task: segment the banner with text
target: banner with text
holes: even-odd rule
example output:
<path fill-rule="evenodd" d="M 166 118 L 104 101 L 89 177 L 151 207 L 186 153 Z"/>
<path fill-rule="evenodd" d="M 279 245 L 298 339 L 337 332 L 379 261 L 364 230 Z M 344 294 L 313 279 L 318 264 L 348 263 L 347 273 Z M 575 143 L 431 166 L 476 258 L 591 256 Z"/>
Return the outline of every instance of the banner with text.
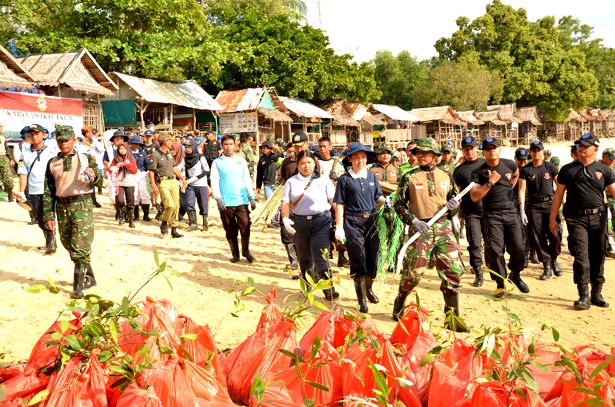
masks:
<path fill-rule="evenodd" d="M 31 94 L 0 91 L 0 121 L 4 126 L 4 132 L 14 136 L 19 136 L 19 131 L 24 127 L 33 124 L 38 124 L 48 129 L 50 133 L 54 131 L 56 124 L 68 125 L 72 126 L 76 134 L 80 134 L 80 130 L 83 126 L 83 101 L 80 99 L 73 99 Z"/>
<path fill-rule="evenodd" d="M 222 113 L 219 118 L 219 134 L 234 133 L 238 133 L 257 132 L 258 128 L 258 119 L 257 112 L 252 112 Z"/>

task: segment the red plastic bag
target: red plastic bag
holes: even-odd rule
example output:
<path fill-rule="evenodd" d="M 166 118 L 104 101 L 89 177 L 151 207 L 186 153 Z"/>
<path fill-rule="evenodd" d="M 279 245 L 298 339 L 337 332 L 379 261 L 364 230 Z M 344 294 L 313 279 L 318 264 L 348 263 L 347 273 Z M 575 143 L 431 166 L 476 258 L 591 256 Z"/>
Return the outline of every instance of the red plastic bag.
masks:
<path fill-rule="evenodd" d="M 50 376 L 38 372 L 33 368 L 29 368 L 22 374 L 16 376 L 2 384 L 4 387 L 4 397 L 3 402 L 15 401 L 19 399 L 33 396 L 46 388 L 50 380 Z"/>
<path fill-rule="evenodd" d="M 160 401 L 151 387 L 148 389 L 142 389 L 130 384 L 120 396 L 115 404 L 110 404 L 119 407 L 163 407 Z"/>
<path fill-rule="evenodd" d="M 405 311 L 402 317 L 394 329 L 390 338 L 390 342 L 395 345 L 405 345 L 407 349 L 411 349 L 421 333 L 429 329 L 423 329 L 423 324 L 427 322 L 429 312 L 425 309 L 415 304 L 410 304 L 404 309 Z"/>
<path fill-rule="evenodd" d="M 32 368 L 37 370 L 49 367 L 55 363 L 58 355 L 58 348 L 54 346 L 49 346 L 48 343 L 52 341 L 51 335 L 55 332 L 61 333 L 64 337 L 72 334 L 81 327 L 81 320 L 83 317 L 80 313 L 72 312 L 75 318 L 67 322 L 69 325 L 67 330 L 63 333 L 62 332 L 62 326 L 64 323 L 60 321 L 56 321 L 39 339 L 34 346 L 27 362 L 26 369 Z"/>
<path fill-rule="evenodd" d="M 0 367 L 0 384 L 14 377 L 25 373 L 26 368 L 26 364 L 16 364 L 11 366 L 5 367 Z"/>
<path fill-rule="evenodd" d="M 46 407 L 62 407 L 66 406 L 87 407 L 105 407 L 108 405 L 106 396 L 105 385 L 109 377 L 98 362 L 97 352 L 93 352 L 89 359 L 81 359 L 80 357 L 74 356 L 65 364 L 59 372 L 53 375 L 48 387 L 49 392 L 49 396 L 46 402 Z"/>
<path fill-rule="evenodd" d="M 350 318 L 340 315 L 339 310 L 332 310 L 328 311 L 323 311 L 314 322 L 308 331 L 305 333 L 300 342 L 300 348 L 305 353 L 309 353 L 316 337 L 319 337 L 321 342 L 327 341 L 336 348 L 344 345 L 347 336 L 353 334 L 359 324 L 355 318 Z"/>
<path fill-rule="evenodd" d="M 476 388 L 472 397 L 472 407 L 483 407 L 487 406 L 492 407 L 546 407 L 545 402 L 534 392 L 526 388 L 515 389 L 507 382 L 503 383 L 497 382 L 487 382 L 479 384 Z M 519 394 L 517 390 L 522 391 L 523 395 Z"/>

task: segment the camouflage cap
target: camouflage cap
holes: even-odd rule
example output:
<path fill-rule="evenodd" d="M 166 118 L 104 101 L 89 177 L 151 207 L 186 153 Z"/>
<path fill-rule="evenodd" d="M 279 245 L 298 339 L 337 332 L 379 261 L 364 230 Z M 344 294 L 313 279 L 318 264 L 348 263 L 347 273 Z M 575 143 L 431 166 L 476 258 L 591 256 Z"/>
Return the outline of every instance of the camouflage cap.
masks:
<path fill-rule="evenodd" d="M 412 153 L 416 155 L 416 150 L 427 151 L 431 151 L 438 155 L 442 154 L 441 153 L 440 149 L 437 143 L 434 139 L 430 138 L 421 138 L 416 141 L 416 147 L 413 148 Z"/>
<path fill-rule="evenodd" d="M 378 154 L 388 151 L 390 153 L 392 153 L 394 151 L 389 145 L 385 144 L 380 144 L 382 145 L 378 145 L 374 150 L 375 153 Z"/>
<path fill-rule="evenodd" d="M 449 144 L 447 143 L 443 143 L 440 149 L 441 152 L 447 152 L 454 153 L 456 152 L 454 148 Z"/>
<path fill-rule="evenodd" d="M 172 134 L 170 132 L 164 131 L 166 132 L 161 132 L 158 139 L 160 143 L 162 143 L 166 141 L 174 138 Z"/>
<path fill-rule="evenodd" d="M 74 137 L 74 132 L 72 126 L 64 125 L 56 125 L 55 130 L 55 136 L 56 140 L 69 140 Z"/>
<path fill-rule="evenodd" d="M 606 148 L 601 155 L 606 156 L 610 159 L 615 159 L 615 149 L 613 148 Z"/>
<path fill-rule="evenodd" d="M 550 162 L 555 165 L 558 166 L 560 165 L 560 158 L 556 156 L 552 157 L 551 156 Z"/>

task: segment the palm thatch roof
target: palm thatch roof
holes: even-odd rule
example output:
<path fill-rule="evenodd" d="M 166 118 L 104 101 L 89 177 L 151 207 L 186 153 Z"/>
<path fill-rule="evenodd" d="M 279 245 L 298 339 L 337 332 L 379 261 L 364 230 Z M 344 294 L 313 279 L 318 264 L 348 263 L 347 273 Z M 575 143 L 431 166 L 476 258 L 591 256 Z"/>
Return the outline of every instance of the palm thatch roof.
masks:
<path fill-rule="evenodd" d="M 261 108 L 257 108 L 258 112 L 264 116 L 275 121 L 280 122 L 292 123 L 292 119 L 289 116 L 282 112 L 278 110 L 274 110 Z"/>
<path fill-rule="evenodd" d="M 486 124 L 487 123 L 493 123 L 494 125 L 501 126 L 506 125 L 507 123 L 499 118 L 498 115 L 498 111 L 487 111 L 485 112 L 475 112 L 475 116 Z"/>
<path fill-rule="evenodd" d="M 345 110 L 350 114 L 353 119 L 359 121 L 363 123 L 371 126 L 378 125 L 384 125 L 385 123 L 384 119 L 371 114 L 368 110 L 368 107 L 365 105 L 360 103 L 356 103 L 345 102 L 344 105 Z"/>
<path fill-rule="evenodd" d="M 334 100 L 326 103 L 322 105 L 322 108 L 333 116 L 333 125 L 352 127 L 360 127 L 359 122 L 353 118 L 347 111 L 344 106 L 346 102 L 345 100 Z"/>
<path fill-rule="evenodd" d="M 418 118 L 418 122 L 423 123 L 438 121 L 444 122 L 445 123 L 458 125 L 463 123 L 463 122 L 454 110 L 449 106 L 437 106 L 439 107 L 419 108 L 413 109 L 409 112 L 414 115 Z"/>
<path fill-rule="evenodd" d="M 477 126 L 484 124 L 484 122 L 478 119 L 475 115 L 475 111 L 471 110 L 469 111 L 456 111 L 457 115 L 459 116 L 461 120 L 472 125 Z"/>
<path fill-rule="evenodd" d="M 515 115 L 521 123 L 526 122 L 531 122 L 534 126 L 539 126 L 542 124 L 539 118 L 538 112 L 536 106 L 529 106 L 525 107 L 517 108 Z"/>
<path fill-rule="evenodd" d="M 497 111 L 498 119 L 506 123 L 517 123 L 519 122 L 515 116 L 516 110 L 516 106 L 513 102 L 508 104 L 494 105 L 487 106 L 487 112 Z"/>
<path fill-rule="evenodd" d="M 34 81 L 30 72 L 17 61 L 4 47 L 0 46 L 0 86 L 7 87 L 19 87 L 34 88 Z"/>
<path fill-rule="evenodd" d="M 78 91 L 108 96 L 112 96 L 118 88 L 108 75 L 98 64 L 94 58 L 87 49 L 84 48 L 77 51 L 72 51 L 60 53 L 40 54 L 34 54 L 19 58 L 18 60 L 25 68 L 29 70 L 36 82 L 44 86 L 57 87 L 64 85 Z"/>
<path fill-rule="evenodd" d="M 567 117 L 567 121 L 571 121 L 582 122 L 588 121 L 583 117 L 584 116 L 572 109 L 570 109 L 568 119 Z"/>

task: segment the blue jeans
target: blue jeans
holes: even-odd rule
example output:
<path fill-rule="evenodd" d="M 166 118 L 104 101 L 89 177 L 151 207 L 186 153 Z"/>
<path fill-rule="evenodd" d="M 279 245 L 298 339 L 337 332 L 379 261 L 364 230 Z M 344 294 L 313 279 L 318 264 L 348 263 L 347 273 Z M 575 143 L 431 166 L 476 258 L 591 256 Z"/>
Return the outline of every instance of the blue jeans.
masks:
<path fill-rule="evenodd" d="M 266 200 L 270 198 L 273 195 L 276 188 L 275 184 L 264 184 L 264 192 L 265 198 Z"/>

